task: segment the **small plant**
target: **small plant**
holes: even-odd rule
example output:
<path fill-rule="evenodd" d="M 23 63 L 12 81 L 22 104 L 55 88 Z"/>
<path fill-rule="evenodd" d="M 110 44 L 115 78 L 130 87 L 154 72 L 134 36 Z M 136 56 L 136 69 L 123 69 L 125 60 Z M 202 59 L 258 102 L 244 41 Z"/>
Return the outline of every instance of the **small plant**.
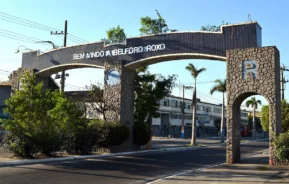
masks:
<path fill-rule="evenodd" d="M 284 162 L 282 163 L 287 163 L 289 160 L 289 132 L 285 132 L 287 133 L 281 133 L 275 140 L 274 138 L 273 144 L 275 148 L 275 155 L 279 161 Z"/>

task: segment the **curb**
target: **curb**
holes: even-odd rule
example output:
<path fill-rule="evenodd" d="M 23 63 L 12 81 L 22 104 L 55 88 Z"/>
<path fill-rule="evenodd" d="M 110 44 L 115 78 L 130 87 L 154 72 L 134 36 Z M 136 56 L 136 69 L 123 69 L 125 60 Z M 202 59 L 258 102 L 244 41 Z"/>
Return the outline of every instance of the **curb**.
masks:
<path fill-rule="evenodd" d="M 200 146 L 196 146 L 194 147 L 186 147 L 170 148 L 166 148 L 155 150 L 133 151 L 131 152 L 111 153 L 112 154 L 97 155 L 90 155 L 78 156 L 74 156 L 59 158 L 54 158 L 36 159 L 32 159 L 20 160 L 10 161 L 0 162 L 0 167 L 5 166 L 14 166 L 30 164 L 37 164 L 42 163 L 66 161 L 75 160 L 79 160 L 93 158 L 107 158 L 115 156 L 132 155 L 136 154 L 149 153 L 157 152 L 174 151 L 183 150 L 196 149 L 205 148 Z"/>
<path fill-rule="evenodd" d="M 20 160 L 10 161 L 0 162 L 0 167 L 5 166 L 14 166 L 30 164 L 36 164 L 52 162 L 68 161 L 75 160 L 80 160 L 94 158 L 106 158 L 116 156 L 130 155 L 146 153 L 160 152 L 171 151 L 186 150 L 193 149 L 208 148 L 215 147 L 219 146 L 226 145 L 226 143 L 221 143 L 217 144 L 209 146 L 201 146 L 187 147 L 167 148 L 160 149 L 156 150 L 151 150 L 137 151 L 127 152 L 115 153 L 100 155 L 90 155 L 78 156 L 74 156 L 59 158 L 54 158 L 36 159 L 32 159 Z M 251 142 L 247 140 L 245 143 Z"/>

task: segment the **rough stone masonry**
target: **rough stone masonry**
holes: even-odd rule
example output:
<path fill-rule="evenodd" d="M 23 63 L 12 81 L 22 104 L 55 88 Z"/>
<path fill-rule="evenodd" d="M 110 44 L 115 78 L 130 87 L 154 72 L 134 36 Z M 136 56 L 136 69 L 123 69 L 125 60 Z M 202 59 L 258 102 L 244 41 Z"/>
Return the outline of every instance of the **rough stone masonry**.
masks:
<path fill-rule="evenodd" d="M 240 162 L 240 107 L 241 103 L 248 97 L 255 95 L 261 95 L 265 97 L 269 105 L 269 117 L 270 121 L 269 128 L 269 142 L 270 164 L 278 164 L 278 160 L 274 157 L 274 149 L 272 142 L 277 135 L 281 132 L 281 108 L 280 85 L 280 63 L 279 52 L 277 48 L 272 46 L 272 47 L 253 48 L 228 50 L 226 53 L 227 61 L 227 136 L 227 140 L 226 163 L 235 163 Z"/>

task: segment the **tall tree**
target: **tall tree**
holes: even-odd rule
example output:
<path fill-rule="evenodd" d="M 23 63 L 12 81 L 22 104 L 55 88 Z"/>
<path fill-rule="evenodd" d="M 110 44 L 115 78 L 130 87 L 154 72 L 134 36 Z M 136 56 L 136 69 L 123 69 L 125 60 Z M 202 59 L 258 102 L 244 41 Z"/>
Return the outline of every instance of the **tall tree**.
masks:
<path fill-rule="evenodd" d="M 246 101 L 246 105 L 247 107 L 251 106 L 253 109 L 253 125 L 252 136 L 253 140 L 255 137 L 256 127 L 255 116 L 255 112 L 258 107 L 258 104 L 262 105 L 260 104 L 262 104 L 260 100 L 256 100 L 255 96 L 254 98 L 253 96 L 250 100 Z"/>
<path fill-rule="evenodd" d="M 220 130 L 221 138 L 220 142 L 223 143 L 224 143 L 224 115 L 225 117 L 224 113 L 225 111 L 224 107 L 225 101 L 226 83 L 226 80 L 222 80 L 218 79 L 216 80 L 215 81 L 216 84 L 211 88 L 210 92 L 211 96 L 214 92 L 218 91 L 216 92 L 221 92 L 223 95 L 222 112 L 221 121 L 221 125 Z"/>
<path fill-rule="evenodd" d="M 169 29 L 167 23 L 166 25 L 166 21 L 163 18 L 158 12 L 157 10 L 156 10 L 158 17 L 157 19 L 153 19 L 153 18 L 147 16 L 145 17 L 141 17 L 141 26 L 140 31 L 141 35 L 148 35 L 152 34 L 165 33 L 169 31 L 174 32 L 178 30 L 173 29 Z"/>
<path fill-rule="evenodd" d="M 192 130 L 192 134 L 191 145 L 196 145 L 196 119 L 197 113 L 196 115 L 197 103 L 197 99 L 196 90 L 197 92 L 196 83 L 198 75 L 206 70 L 205 68 L 198 69 L 191 63 L 189 63 L 189 65 L 185 67 L 191 74 L 194 79 L 194 91 L 192 99 Z"/>
<path fill-rule="evenodd" d="M 134 111 L 134 115 L 135 127 L 142 128 L 143 130 L 136 130 L 136 132 L 140 132 L 145 131 L 144 129 L 148 128 L 151 129 L 152 118 L 160 117 L 158 112 L 157 112 L 160 106 L 159 101 L 171 93 L 173 87 L 175 83 L 176 77 L 175 75 L 170 75 L 172 76 L 165 77 L 161 75 L 152 74 L 148 71 L 148 67 L 143 67 L 136 70 L 135 83 L 134 89 L 135 95 L 134 107 L 135 105 Z M 145 138 L 135 137 L 135 140 L 140 140 L 134 143 L 140 144 L 147 143 L 149 137 L 150 140 L 151 136 L 144 135 Z"/>

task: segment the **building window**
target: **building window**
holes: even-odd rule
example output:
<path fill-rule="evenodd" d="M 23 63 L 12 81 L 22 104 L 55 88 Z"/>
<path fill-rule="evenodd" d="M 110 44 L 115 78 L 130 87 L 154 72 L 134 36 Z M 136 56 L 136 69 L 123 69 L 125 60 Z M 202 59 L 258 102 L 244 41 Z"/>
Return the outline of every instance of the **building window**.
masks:
<path fill-rule="evenodd" d="M 161 103 L 162 106 L 169 106 L 169 100 L 167 99 L 163 99 Z"/>
<path fill-rule="evenodd" d="M 197 105 L 197 110 L 199 111 L 203 111 L 203 106 L 199 105 Z"/>
<path fill-rule="evenodd" d="M 209 120 L 212 121 L 214 121 L 214 116 L 209 116 Z"/>
<path fill-rule="evenodd" d="M 243 117 L 247 117 L 247 113 L 241 113 L 242 118 Z"/>
<path fill-rule="evenodd" d="M 190 115 L 185 115 L 185 119 L 187 120 L 191 120 L 192 118 L 192 116 Z"/>
<path fill-rule="evenodd" d="M 178 119 L 178 114 L 171 114 L 171 119 Z"/>
<path fill-rule="evenodd" d="M 191 109 L 191 105 L 187 105 L 187 108 L 190 109 Z"/>
<path fill-rule="evenodd" d="M 205 112 L 211 112 L 211 107 L 205 107 Z"/>
<path fill-rule="evenodd" d="M 171 100 L 171 107 L 176 108 L 178 107 L 178 101 L 174 100 Z"/>
<path fill-rule="evenodd" d="M 214 108 L 214 113 L 221 113 L 222 110 L 219 108 Z"/>

